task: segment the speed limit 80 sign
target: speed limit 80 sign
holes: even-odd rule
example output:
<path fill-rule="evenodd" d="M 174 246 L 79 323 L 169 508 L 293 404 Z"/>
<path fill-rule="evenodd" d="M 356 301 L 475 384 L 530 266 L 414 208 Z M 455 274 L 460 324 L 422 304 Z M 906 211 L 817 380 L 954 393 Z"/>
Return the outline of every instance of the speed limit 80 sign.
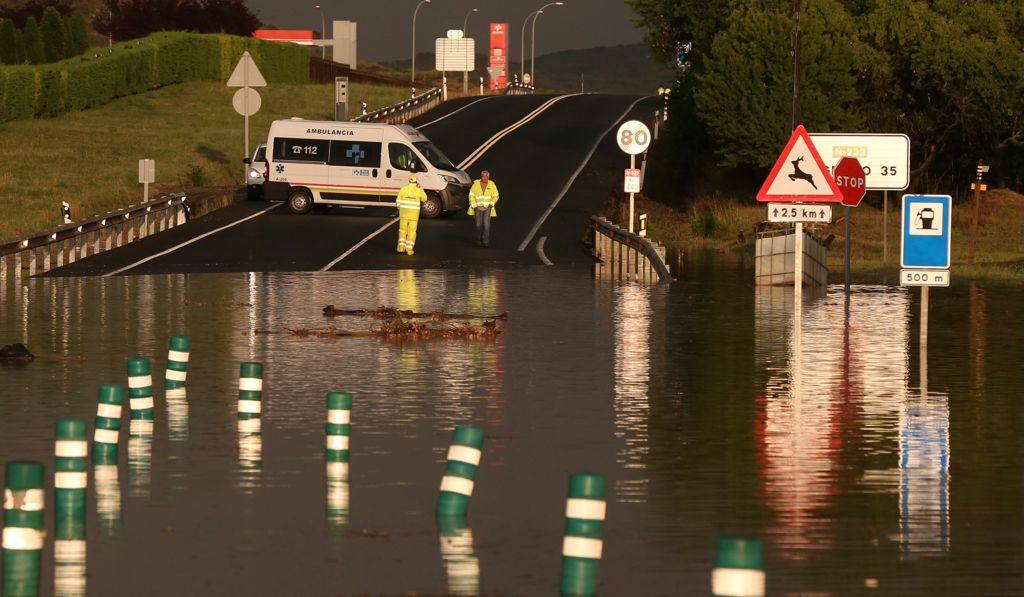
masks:
<path fill-rule="evenodd" d="M 649 148 L 651 140 L 651 133 L 647 126 L 643 123 L 636 120 L 632 120 L 621 125 L 618 130 L 616 137 L 619 147 L 627 154 L 636 155 L 644 153 Z"/>

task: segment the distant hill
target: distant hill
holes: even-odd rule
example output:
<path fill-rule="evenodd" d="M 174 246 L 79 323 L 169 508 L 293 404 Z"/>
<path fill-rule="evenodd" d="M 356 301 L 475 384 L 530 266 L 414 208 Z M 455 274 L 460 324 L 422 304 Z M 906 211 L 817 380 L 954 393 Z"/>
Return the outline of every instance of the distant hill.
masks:
<path fill-rule="evenodd" d="M 644 43 L 562 51 L 536 57 L 537 79 L 541 90 L 568 91 L 579 91 L 582 73 L 586 91 L 614 93 L 654 93 L 658 87 L 670 84 L 675 80 L 676 73 L 651 59 L 647 47 Z M 406 59 L 381 63 L 360 62 L 361 69 L 397 76 L 408 76 L 410 61 Z M 436 77 L 440 74 L 432 70 L 435 62 L 433 52 L 417 54 L 417 77 Z M 485 76 L 486 54 L 478 54 L 476 58 L 477 69 L 472 76 L 471 81 L 477 82 L 479 76 Z M 517 59 L 509 65 L 509 74 L 521 72 Z M 450 81 L 454 84 L 461 83 L 461 75 L 455 74 Z"/>
<path fill-rule="evenodd" d="M 658 87 L 670 84 L 676 79 L 676 73 L 656 62 L 650 57 L 648 47 L 643 44 L 598 47 L 580 50 L 569 50 L 538 56 L 536 60 L 536 71 L 537 83 L 540 88 L 564 91 L 579 91 L 582 73 L 586 91 L 617 93 L 654 93 Z"/>

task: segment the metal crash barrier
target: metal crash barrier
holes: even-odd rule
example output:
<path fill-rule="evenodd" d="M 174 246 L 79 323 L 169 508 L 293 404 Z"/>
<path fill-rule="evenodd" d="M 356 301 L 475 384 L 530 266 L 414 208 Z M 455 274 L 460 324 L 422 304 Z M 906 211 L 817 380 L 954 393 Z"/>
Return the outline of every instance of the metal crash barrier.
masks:
<path fill-rule="evenodd" d="M 600 261 L 596 268 L 598 277 L 625 280 L 633 280 L 643 283 L 671 283 L 673 280 L 669 269 L 665 262 L 666 248 L 646 238 L 615 225 L 605 218 L 591 215 L 591 225 L 594 234 L 593 243 L 593 253 Z"/>
<path fill-rule="evenodd" d="M 438 88 L 433 88 L 421 94 L 399 103 L 393 104 L 359 116 L 353 119 L 354 122 L 382 122 L 390 124 L 400 124 L 424 113 L 440 104 L 442 100 L 442 90 Z"/>

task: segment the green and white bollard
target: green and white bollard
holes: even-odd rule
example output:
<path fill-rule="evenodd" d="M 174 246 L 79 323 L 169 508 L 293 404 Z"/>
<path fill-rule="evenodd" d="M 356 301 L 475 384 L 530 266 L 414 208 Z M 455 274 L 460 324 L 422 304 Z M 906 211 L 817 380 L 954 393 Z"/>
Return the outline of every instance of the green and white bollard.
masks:
<path fill-rule="evenodd" d="M 154 416 L 154 404 L 150 363 L 147 358 L 135 358 L 128 361 L 128 378 L 130 406 L 130 419 L 135 420 L 152 420 Z"/>
<path fill-rule="evenodd" d="M 188 337 L 183 335 L 176 335 L 171 337 L 169 344 L 168 359 L 167 367 L 165 377 L 165 389 L 185 388 L 186 383 L 190 345 L 190 341 Z"/>
<path fill-rule="evenodd" d="M 101 385 L 98 392 L 98 401 L 94 435 L 92 447 L 92 456 L 94 465 L 116 465 L 118 461 L 119 437 L 123 404 L 126 392 L 124 387 L 113 385 Z"/>
<path fill-rule="evenodd" d="M 240 367 L 238 399 L 238 419 L 244 419 L 260 418 L 262 409 L 263 364 L 254 362 L 243 362 Z"/>
<path fill-rule="evenodd" d="M 336 526 L 343 526 L 349 522 L 350 508 L 349 462 L 327 460 L 326 465 L 326 517 L 328 522 Z"/>
<path fill-rule="evenodd" d="M 62 525 L 72 526 L 79 522 L 84 528 L 86 509 L 86 496 L 88 476 L 88 454 L 89 450 L 85 420 L 76 418 L 60 418 L 56 423 L 54 491 L 54 510 L 57 530 L 55 534 L 60 537 Z"/>
<path fill-rule="evenodd" d="M 349 462 L 350 416 L 352 398 L 350 394 L 345 392 L 327 392 L 327 422 L 325 426 L 326 442 L 325 457 L 327 462 Z"/>
<path fill-rule="evenodd" d="M 606 511 L 605 492 L 605 482 L 602 475 L 587 473 L 578 473 L 570 476 L 566 512 L 566 524 L 562 552 L 563 556 L 561 590 L 562 595 L 596 595 L 599 564 L 603 548 L 602 534 Z"/>
<path fill-rule="evenodd" d="M 717 542 L 715 567 L 711 574 L 712 595 L 723 597 L 764 597 L 766 590 L 766 580 L 763 561 L 763 541 L 759 539 L 750 539 L 735 537 L 720 537 Z"/>
<path fill-rule="evenodd" d="M 44 512 L 45 498 L 43 465 L 37 462 L 21 461 L 7 462 L 5 474 L 4 525 L 2 537 L 3 557 L 3 595 L 7 597 L 39 595 L 40 565 L 44 539 Z"/>
<path fill-rule="evenodd" d="M 440 488 L 440 493 L 436 509 L 436 516 L 466 516 L 469 500 L 472 495 L 475 475 L 481 459 L 484 434 L 482 430 L 471 426 L 460 426 L 455 428 L 452 438 L 452 442 L 447 455 L 447 461 Z"/>

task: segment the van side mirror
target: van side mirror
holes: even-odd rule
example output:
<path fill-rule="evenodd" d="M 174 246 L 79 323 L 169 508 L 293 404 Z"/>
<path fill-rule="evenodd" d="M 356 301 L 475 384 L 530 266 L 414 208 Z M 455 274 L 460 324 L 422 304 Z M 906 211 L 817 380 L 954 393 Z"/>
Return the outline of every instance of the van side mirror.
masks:
<path fill-rule="evenodd" d="M 247 157 L 243 159 L 243 163 L 246 165 L 251 165 L 252 161 L 251 158 Z"/>

